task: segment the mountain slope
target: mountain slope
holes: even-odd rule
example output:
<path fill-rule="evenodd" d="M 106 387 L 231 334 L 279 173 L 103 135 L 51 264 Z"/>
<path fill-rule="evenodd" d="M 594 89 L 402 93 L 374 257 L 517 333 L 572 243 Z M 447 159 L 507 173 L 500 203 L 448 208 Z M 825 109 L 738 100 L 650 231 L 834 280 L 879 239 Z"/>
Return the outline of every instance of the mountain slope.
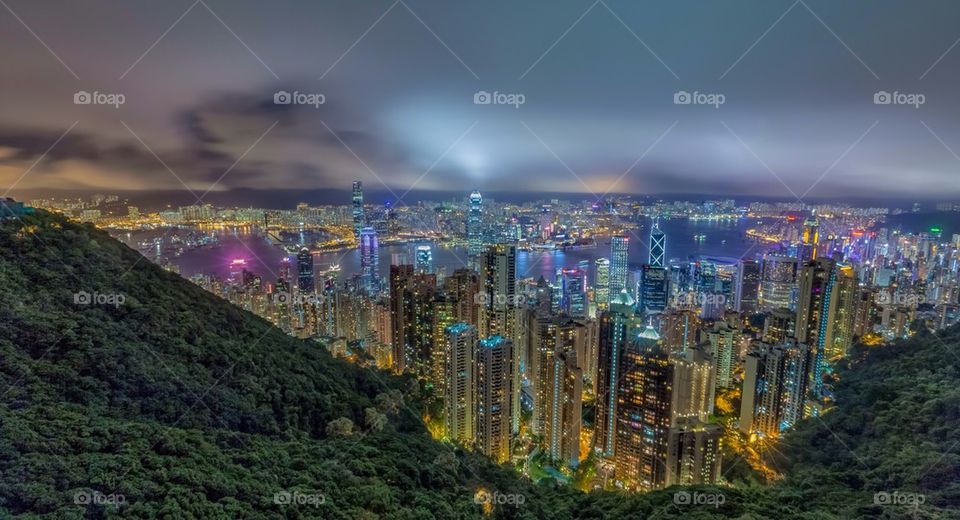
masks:
<path fill-rule="evenodd" d="M 911 518 L 914 510 L 872 504 L 876 491 L 919 490 L 928 494 L 920 518 L 955 518 L 958 458 L 947 448 L 960 438 L 957 392 L 957 331 L 945 336 L 946 348 L 935 338 L 920 337 L 895 347 L 878 349 L 842 375 L 837 410 L 818 420 L 804 422 L 785 442 L 790 477 L 769 488 L 667 490 L 644 495 L 584 494 L 551 485 L 536 485 L 475 455 L 431 440 L 419 420 L 416 384 L 336 360 L 312 343 L 290 338 L 260 319 L 155 266 L 101 231 L 40 212 L 34 216 L 0 223 L 0 516 L 66 518 L 328 518 L 437 519 L 482 517 L 482 508 L 473 501 L 478 488 L 521 497 L 523 504 L 494 506 L 494 517 L 531 519 L 604 518 Z M 724 503 L 715 507 L 674 504 L 674 492 L 723 493 Z M 122 305 L 76 303 L 75 294 L 84 290 L 106 301 L 122 294 Z M 382 430 L 366 420 L 371 413 L 388 417 Z M 355 425 L 353 434 L 342 433 L 344 417 Z M 289 498 L 303 503 L 277 504 L 274 497 Z"/>

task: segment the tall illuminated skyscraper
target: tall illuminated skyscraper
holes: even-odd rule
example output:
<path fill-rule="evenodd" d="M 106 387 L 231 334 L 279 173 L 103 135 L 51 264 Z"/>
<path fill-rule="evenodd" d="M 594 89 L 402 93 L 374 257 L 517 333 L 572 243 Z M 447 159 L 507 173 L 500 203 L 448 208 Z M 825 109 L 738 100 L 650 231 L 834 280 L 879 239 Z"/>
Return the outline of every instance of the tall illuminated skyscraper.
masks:
<path fill-rule="evenodd" d="M 369 294 L 374 294 L 378 293 L 380 289 L 379 276 L 379 243 L 376 231 L 371 227 L 368 226 L 363 228 L 360 235 L 361 286 Z"/>
<path fill-rule="evenodd" d="M 433 260 L 432 251 L 430 245 L 423 244 L 425 245 L 417 245 L 415 252 L 415 268 L 418 273 L 433 273 Z"/>
<path fill-rule="evenodd" d="M 618 389 L 618 405 L 616 416 L 615 477 L 625 488 L 646 491 L 663 487 L 666 482 L 666 467 L 667 449 L 672 418 L 674 367 L 667 352 L 659 345 L 659 336 L 649 325 L 640 335 L 630 342 L 623 359 L 624 371 Z"/>
<path fill-rule="evenodd" d="M 301 292 L 313 293 L 314 289 L 314 266 L 313 257 L 309 249 L 304 246 L 297 255 L 298 287 Z"/>
<path fill-rule="evenodd" d="M 466 224 L 466 231 L 468 246 L 468 263 L 471 263 L 474 269 L 478 269 L 479 257 L 483 250 L 482 223 L 482 197 L 479 191 L 474 190 L 470 196 Z"/>
<path fill-rule="evenodd" d="M 817 258 L 817 248 L 819 244 L 819 222 L 814 213 L 803 222 L 803 233 L 802 238 L 803 254 L 801 258 L 812 260 Z"/>
<path fill-rule="evenodd" d="M 761 278 L 761 272 L 759 263 L 755 260 L 741 259 L 739 263 L 736 275 L 735 292 L 735 308 L 738 312 L 751 313 L 756 312 L 758 308 L 759 295 Z"/>
<path fill-rule="evenodd" d="M 741 431 L 747 434 L 758 433 L 771 436 L 776 436 L 793 426 L 803 415 L 804 402 L 808 387 L 810 365 L 812 357 L 810 346 L 792 340 L 788 340 L 780 345 L 760 344 L 746 357 L 739 427 Z"/>
<path fill-rule="evenodd" d="M 831 317 L 836 311 L 837 302 L 834 294 L 836 287 L 837 275 L 834 261 L 827 258 L 818 258 L 807 263 L 801 270 L 798 278 L 799 288 L 795 332 L 797 341 L 809 345 L 814 353 L 814 360 L 811 369 L 811 386 L 814 396 L 821 396 L 823 388 L 823 374 L 825 367 L 827 345 L 832 345 L 833 323 Z"/>
<path fill-rule="evenodd" d="M 670 430 L 667 453 L 667 468 L 666 485 L 713 485 L 719 481 L 721 474 L 722 427 L 716 424 L 708 424 L 695 420 L 684 420 Z"/>
<path fill-rule="evenodd" d="M 480 340 L 477 344 L 475 359 L 476 377 L 476 446 L 478 451 L 491 458 L 497 463 L 504 463 L 510 459 L 511 447 L 512 417 L 515 412 L 513 407 L 514 401 L 513 396 L 518 390 L 514 385 L 513 342 L 499 335 Z"/>
<path fill-rule="evenodd" d="M 599 310 L 607 310 L 610 300 L 610 260 L 606 258 L 599 258 L 595 260 L 595 272 L 594 295 L 595 302 Z"/>
<path fill-rule="evenodd" d="M 634 301 L 624 289 L 611 301 L 609 310 L 600 316 L 599 358 L 597 370 L 596 427 L 596 445 L 604 457 L 610 457 L 615 454 L 616 446 L 617 413 L 618 405 L 618 383 L 623 375 L 624 365 L 624 355 L 631 337 L 637 333 L 638 320 L 635 315 Z"/>
<path fill-rule="evenodd" d="M 611 298 L 617 298 L 622 290 L 627 288 L 628 272 L 628 260 L 629 238 L 626 236 L 613 236 L 611 240 L 610 277 L 609 288 Z"/>
<path fill-rule="evenodd" d="M 777 255 L 766 255 L 763 260 L 760 302 L 762 311 L 769 312 L 779 308 L 785 308 L 790 307 L 791 299 L 791 294 L 795 286 L 797 273 L 797 259 L 793 257 Z"/>
<path fill-rule="evenodd" d="M 659 313 L 664 311 L 667 307 L 669 291 L 668 282 L 669 282 L 668 273 L 664 267 L 645 264 L 641 268 L 640 293 L 640 299 L 639 306 L 645 313 Z"/>
<path fill-rule="evenodd" d="M 477 390 L 475 369 L 476 328 L 466 323 L 461 322 L 445 327 L 445 353 L 443 366 L 444 386 L 443 400 L 444 406 L 444 434 L 448 439 L 466 445 L 472 445 L 476 436 L 475 422 L 476 404 L 475 399 Z"/>
<path fill-rule="evenodd" d="M 352 187 L 352 212 L 354 231 L 355 237 L 359 239 L 362 231 L 365 225 L 364 204 L 363 200 L 362 185 L 362 181 L 354 181 Z"/>
<path fill-rule="evenodd" d="M 664 267 L 665 263 L 665 257 L 666 235 L 659 227 L 659 219 L 655 220 L 651 229 L 649 240 L 649 265 L 656 267 Z"/>

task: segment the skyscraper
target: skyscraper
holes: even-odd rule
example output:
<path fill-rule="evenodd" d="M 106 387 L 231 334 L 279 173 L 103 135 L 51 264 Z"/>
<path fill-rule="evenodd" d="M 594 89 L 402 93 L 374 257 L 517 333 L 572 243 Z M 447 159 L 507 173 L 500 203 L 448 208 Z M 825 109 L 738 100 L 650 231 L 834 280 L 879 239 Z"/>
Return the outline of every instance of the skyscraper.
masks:
<path fill-rule="evenodd" d="M 511 449 L 513 405 L 513 394 L 519 390 L 514 386 L 513 342 L 499 335 L 480 340 L 477 344 L 475 357 L 476 379 L 476 446 L 478 451 L 492 459 L 498 464 L 510 460 Z"/>
<path fill-rule="evenodd" d="M 663 487 L 666 482 L 666 458 L 672 415 L 674 369 L 667 352 L 658 345 L 660 339 L 650 326 L 629 344 L 623 360 L 624 372 L 619 385 L 616 418 L 615 477 L 625 488 L 646 491 Z"/>
<path fill-rule="evenodd" d="M 565 350 L 555 357 L 548 371 L 545 430 L 544 435 L 546 451 L 550 460 L 574 467 L 578 465 L 582 414 L 583 373 L 577 363 L 575 352 L 571 350 Z"/>
<path fill-rule="evenodd" d="M 558 283 L 561 289 L 561 307 L 564 313 L 573 317 L 585 317 L 587 313 L 586 280 L 586 273 L 578 269 L 574 268 L 572 269 L 562 269 L 558 270 Z"/>
<path fill-rule="evenodd" d="M 359 239 L 362 231 L 366 224 L 365 220 L 362 187 L 362 181 L 354 181 L 352 187 L 352 212 L 354 231 L 355 237 Z"/>
<path fill-rule="evenodd" d="M 507 244 L 497 244 L 487 248 L 481 258 L 481 307 L 479 311 L 479 334 L 484 337 L 499 335 L 519 345 L 517 321 L 516 268 L 516 246 Z M 510 349 L 515 358 L 511 362 L 518 367 L 520 362 L 520 348 Z M 513 417 L 513 432 L 519 432 L 519 413 Z M 521 373 L 517 370 L 512 374 L 516 379 L 514 386 L 519 389 Z M 512 396 L 515 400 L 514 408 L 519 409 L 519 391 Z"/>
<path fill-rule="evenodd" d="M 398 373 L 413 371 L 428 377 L 431 365 L 429 361 L 433 351 L 432 346 L 433 333 L 431 316 L 436 285 L 435 275 L 415 273 L 412 265 L 392 265 L 390 269 L 390 283 L 391 326 L 393 345 L 392 358 L 394 371 Z"/>
<path fill-rule="evenodd" d="M 609 289 L 611 298 L 619 297 L 620 291 L 627 288 L 628 270 L 628 260 L 629 238 L 626 236 L 615 236 L 611 238 L 611 252 Z"/>
<path fill-rule="evenodd" d="M 448 439 L 466 445 L 472 445 L 476 436 L 475 422 L 476 404 L 475 399 L 477 390 L 475 372 L 476 328 L 463 322 L 448 326 L 445 330 L 445 352 L 443 368 L 444 382 L 444 434 Z"/>
<path fill-rule="evenodd" d="M 798 342 L 808 344 L 814 352 L 814 359 L 811 370 L 813 396 L 822 396 L 823 384 L 823 376 L 826 360 L 826 347 L 832 343 L 834 319 L 837 303 L 834 294 L 836 287 L 837 276 L 834 260 L 823 257 L 808 262 L 801 270 L 798 279 L 799 288 L 796 312 L 796 338 Z"/>
<path fill-rule="evenodd" d="M 359 236 L 360 240 L 361 282 L 363 290 L 372 295 L 376 294 L 380 291 L 379 272 L 379 241 L 376 231 L 371 227 L 368 226 L 363 228 Z"/>
<path fill-rule="evenodd" d="M 777 436 L 794 425 L 803 415 L 803 408 L 808 386 L 810 364 L 812 357 L 810 349 L 807 345 L 790 340 L 780 345 L 760 344 L 746 357 L 739 427 L 745 434 L 759 433 L 771 436 Z"/>
<path fill-rule="evenodd" d="M 665 255 L 666 235 L 659 227 L 659 218 L 653 222 L 649 238 L 649 265 L 656 267 L 665 267 Z"/>
<path fill-rule="evenodd" d="M 475 190 L 470 194 L 466 225 L 466 231 L 468 247 L 468 262 L 472 268 L 478 269 L 479 257 L 483 250 L 482 223 L 482 197 L 480 192 Z"/>
<path fill-rule="evenodd" d="M 817 248 L 819 244 L 819 222 L 814 213 L 806 219 L 803 224 L 802 244 L 803 248 L 801 258 L 805 260 L 813 260 L 817 258 Z"/>
<path fill-rule="evenodd" d="M 418 273 L 432 273 L 434 268 L 433 265 L 433 260 L 432 251 L 430 245 L 423 244 L 416 247 L 415 254 L 415 268 Z"/>
<path fill-rule="evenodd" d="M 609 310 L 600 316 L 599 360 L 597 369 L 596 426 L 596 445 L 605 458 L 615 455 L 619 382 L 623 373 L 623 361 L 629 340 L 638 327 L 638 320 L 635 316 L 634 302 L 624 288 L 611 302 Z"/>
<path fill-rule="evenodd" d="M 610 300 L 610 260 L 606 258 L 597 258 L 595 263 L 594 299 L 598 309 L 602 310 L 607 310 Z"/>
<path fill-rule="evenodd" d="M 314 283 L 314 264 L 313 257 L 309 249 L 304 246 L 297 255 L 298 287 L 301 292 L 311 293 L 315 290 Z"/>
<path fill-rule="evenodd" d="M 681 355 L 673 354 L 674 371 L 672 413 L 672 425 L 676 426 L 680 419 L 690 419 L 696 421 L 706 421 L 714 409 L 715 389 L 715 371 L 713 357 L 703 347 L 692 347 Z"/>
<path fill-rule="evenodd" d="M 670 430 L 667 451 L 667 465 L 666 485 L 712 485 L 717 483 L 721 475 L 721 466 L 722 428 L 715 424 L 708 424 L 694 420 L 683 420 Z"/>
<path fill-rule="evenodd" d="M 758 310 L 761 276 L 760 265 L 756 260 L 740 259 L 736 275 L 735 294 L 735 308 L 738 312 L 749 313 L 753 313 Z"/>
<path fill-rule="evenodd" d="M 640 294 L 640 308 L 647 314 L 663 312 L 667 307 L 669 290 L 668 285 L 669 280 L 667 270 L 660 266 L 644 264 L 641 269 Z"/>
<path fill-rule="evenodd" d="M 793 257 L 777 255 L 766 255 L 763 260 L 760 303 L 762 311 L 769 312 L 778 308 L 787 308 L 791 306 L 791 294 L 796 283 L 797 267 L 797 259 Z"/>

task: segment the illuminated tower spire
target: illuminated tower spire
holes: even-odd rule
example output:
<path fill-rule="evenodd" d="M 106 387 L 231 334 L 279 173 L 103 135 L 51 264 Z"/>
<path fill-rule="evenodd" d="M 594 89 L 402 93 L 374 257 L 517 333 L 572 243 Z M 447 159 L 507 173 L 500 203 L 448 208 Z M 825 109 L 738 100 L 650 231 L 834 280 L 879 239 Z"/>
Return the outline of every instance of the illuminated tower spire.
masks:
<path fill-rule="evenodd" d="M 649 265 L 656 267 L 663 267 L 665 262 L 665 246 L 666 238 L 665 234 L 659 227 L 659 218 L 655 219 L 650 233 L 649 242 Z"/>

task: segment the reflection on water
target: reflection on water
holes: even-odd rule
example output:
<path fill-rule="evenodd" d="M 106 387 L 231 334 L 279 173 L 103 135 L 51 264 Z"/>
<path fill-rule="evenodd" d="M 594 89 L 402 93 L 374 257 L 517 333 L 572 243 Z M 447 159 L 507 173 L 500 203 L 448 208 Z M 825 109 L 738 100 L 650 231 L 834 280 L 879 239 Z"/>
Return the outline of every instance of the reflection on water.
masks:
<path fill-rule="evenodd" d="M 180 267 L 182 276 L 188 277 L 197 274 L 211 274 L 226 278 L 230 261 L 237 258 L 247 259 L 248 269 L 268 280 L 276 279 L 281 259 L 286 255 L 285 251 L 249 228 L 231 230 L 216 230 L 218 243 L 196 248 L 187 248 L 178 256 L 169 260 Z M 749 226 L 747 220 L 731 221 L 689 221 L 685 219 L 661 221 L 661 227 L 667 235 L 667 257 L 685 259 L 692 255 L 727 256 L 737 258 L 760 251 L 756 243 L 745 238 L 744 232 Z M 543 276 L 552 281 L 556 269 L 575 266 L 584 260 L 591 265 L 596 258 L 609 256 L 609 239 L 600 239 L 594 249 L 566 251 L 535 252 L 519 251 L 517 269 L 518 278 Z M 324 270 L 333 265 L 340 265 L 342 279 L 360 273 L 360 257 L 356 249 L 314 255 L 316 270 Z M 448 273 L 466 265 L 466 251 L 461 248 L 444 248 L 435 246 L 433 251 L 434 265 Z M 645 227 L 636 231 L 631 237 L 629 261 L 632 269 L 647 261 L 648 254 L 646 240 L 650 228 Z M 381 276 L 388 276 L 391 259 L 396 255 L 403 255 L 412 262 L 415 243 L 398 245 L 385 245 L 380 248 L 380 264 Z M 164 236 L 165 230 L 127 233 L 116 236 L 132 247 L 143 241 Z M 175 230 L 177 234 L 184 235 L 190 230 Z"/>

